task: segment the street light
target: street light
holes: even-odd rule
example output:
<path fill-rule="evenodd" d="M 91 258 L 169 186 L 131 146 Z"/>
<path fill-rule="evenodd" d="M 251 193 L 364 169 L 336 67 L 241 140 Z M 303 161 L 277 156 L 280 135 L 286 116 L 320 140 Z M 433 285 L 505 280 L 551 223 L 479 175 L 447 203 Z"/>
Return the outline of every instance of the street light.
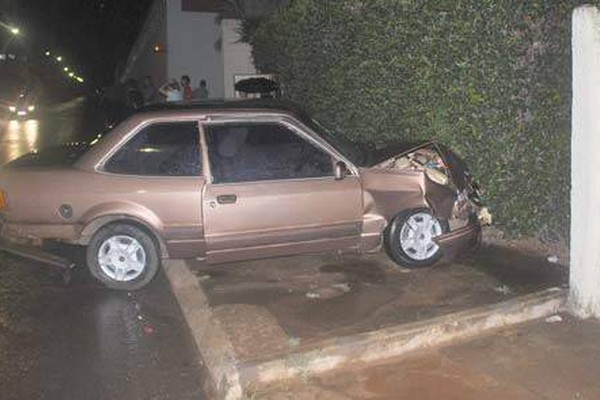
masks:
<path fill-rule="evenodd" d="M 0 21 L 0 26 L 2 27 L 12 34 L 12 37 L 9 37 L 2 46 L 0 53 L 5 53 L 8 47 L 14 38 L 20 34 L 20 30 L 19 28 L 14 26 L 8 25 Z"/>
<path fill-rule="evenodd" d="M 12 34 L 15 35 L 15 36 L 20 34 L 20 29 L 17 27 L 12 25 L 8 25 L 0 21 L 0 26 L 4 27 L 7 30 Z"/>
<path fill-rule="evenodd" d="M 58 62 L 62 62 L 63 59 L 62 56 L 57 56 L 56 59 Z"/>

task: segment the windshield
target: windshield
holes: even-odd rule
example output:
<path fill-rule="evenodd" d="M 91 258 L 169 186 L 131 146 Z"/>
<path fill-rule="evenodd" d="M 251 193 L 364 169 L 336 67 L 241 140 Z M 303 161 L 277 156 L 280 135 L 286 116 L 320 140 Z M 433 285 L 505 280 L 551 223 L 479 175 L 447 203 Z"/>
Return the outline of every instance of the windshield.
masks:
<path fill-rule="evenodd" d="M 302 121 L 312 130 L 324 139 L 335 148 L 350 161 L 356 165 L 361 165 L 366 156 L 363 152 L 361 152 L 358 144 L 353 142 L 346 138 L 344 134 L 327 127 L 317 120 L 311 117 L 303 116 Z"/>

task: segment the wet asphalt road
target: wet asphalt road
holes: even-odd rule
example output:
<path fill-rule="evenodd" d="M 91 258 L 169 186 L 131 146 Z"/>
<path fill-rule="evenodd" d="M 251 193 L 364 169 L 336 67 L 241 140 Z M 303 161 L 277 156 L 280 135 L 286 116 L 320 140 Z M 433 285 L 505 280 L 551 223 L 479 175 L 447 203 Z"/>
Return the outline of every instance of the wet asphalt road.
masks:
<path fill-rule="evenodd" d="M 82 266 L 77 268 L 71 283 L 65 286 L 58 271 L 35 263 L 6 256 L 0 254 L 0 399 L 202 399 L 202 372 L 196 349 L 186 324 L 163 273 L 145 290 L 131 293 L 111 291 L 96 283 Z M 0 120 L 0 163 L 4 163 L 34 149 L 87 136 L 90 132 L 80 132 L 83 115 L 83 100 L 77 100 L 40 114 L 36 120 L 18 121 Z M 76 249 L 62 249 L 77 259 L 81 259 L 81 253 Z"/>
<path fill-rule="evenodd" d="M 33 150 L 75 140 L 85 134 L 82 130 L 85 106 L 84 98 L 78 98 L 66 103 L 44 107 L 40 106 L 38 111 L 29 118 L 19 120 L 11 119 L 10 115 L 4 114 L 0 115 L 0 164 L 3 164 Z"/>

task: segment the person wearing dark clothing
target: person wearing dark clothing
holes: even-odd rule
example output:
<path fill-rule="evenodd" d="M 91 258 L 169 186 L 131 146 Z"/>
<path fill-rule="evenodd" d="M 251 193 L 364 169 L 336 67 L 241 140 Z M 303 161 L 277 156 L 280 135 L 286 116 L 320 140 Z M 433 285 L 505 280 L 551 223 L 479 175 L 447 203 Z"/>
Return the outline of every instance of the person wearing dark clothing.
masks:
<path fill-rule="evenodd" d="M 157 89 L 151 76 L 144 76 L 144 79 L 142 89 L 142 93 L 145 104 L 151 104 L 157 102 Z"/>
<path fill-rule="evenodd" d="M 126 96 L 127 106 L 132 109 L 138 109 L 144 105 L 144 99 L 142 94 L 139 88 L 138 82 L 134 79 L 129 79 L 126 86 L 127 88 Z"/>
<path fill-rule="evenodd" d="M 191 101 L 193 98 L 193 91 L 190 85 L 191 84 L 191 80 L 189 76 L 187 75 L 183 75 L 185 76 L 182 76 L 180 81 L 183 93 L 183 99 L 186 101 Z"/>
<path fill-rule="evenodd" d="M 207 84 L 205 80 L 201 80 L 200 83 L 200 85 L 196 91 L 196 98 L 201 99 L 207 99 L 209 96 L 209 92 L 207 88 Z"/>

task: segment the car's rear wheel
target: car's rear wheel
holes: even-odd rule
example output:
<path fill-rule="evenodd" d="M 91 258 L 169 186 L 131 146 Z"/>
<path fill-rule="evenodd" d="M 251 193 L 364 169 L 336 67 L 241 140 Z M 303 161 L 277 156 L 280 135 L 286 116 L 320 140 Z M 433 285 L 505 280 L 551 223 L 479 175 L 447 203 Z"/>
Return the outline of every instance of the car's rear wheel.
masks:
<path fill-rule="evenodd" d="M 426 209 L 417 209 L 403 212 L 397 215 L 387 229 L 385 237 L 387 251 L 391 258 L 398 264 L 407 267 L 421 267 L 430 266 L 440 259 L 441 255 L 441 250 L 438 244 L 433 239 L 448 231 L 448 224 L 432 215 L 430 211 Z"/>
<path fill-rule="evenodd" d="M 87 263 L 92 275 L 109 288 L 123 290 L 137 290 L 147 285 L 155 276 L 158 270 L 160 263 L 157 247 L 151 236 L 143 230 L 133 225 L 120 223 L 103 227 L 93 236 L 87 249 Z"/>

